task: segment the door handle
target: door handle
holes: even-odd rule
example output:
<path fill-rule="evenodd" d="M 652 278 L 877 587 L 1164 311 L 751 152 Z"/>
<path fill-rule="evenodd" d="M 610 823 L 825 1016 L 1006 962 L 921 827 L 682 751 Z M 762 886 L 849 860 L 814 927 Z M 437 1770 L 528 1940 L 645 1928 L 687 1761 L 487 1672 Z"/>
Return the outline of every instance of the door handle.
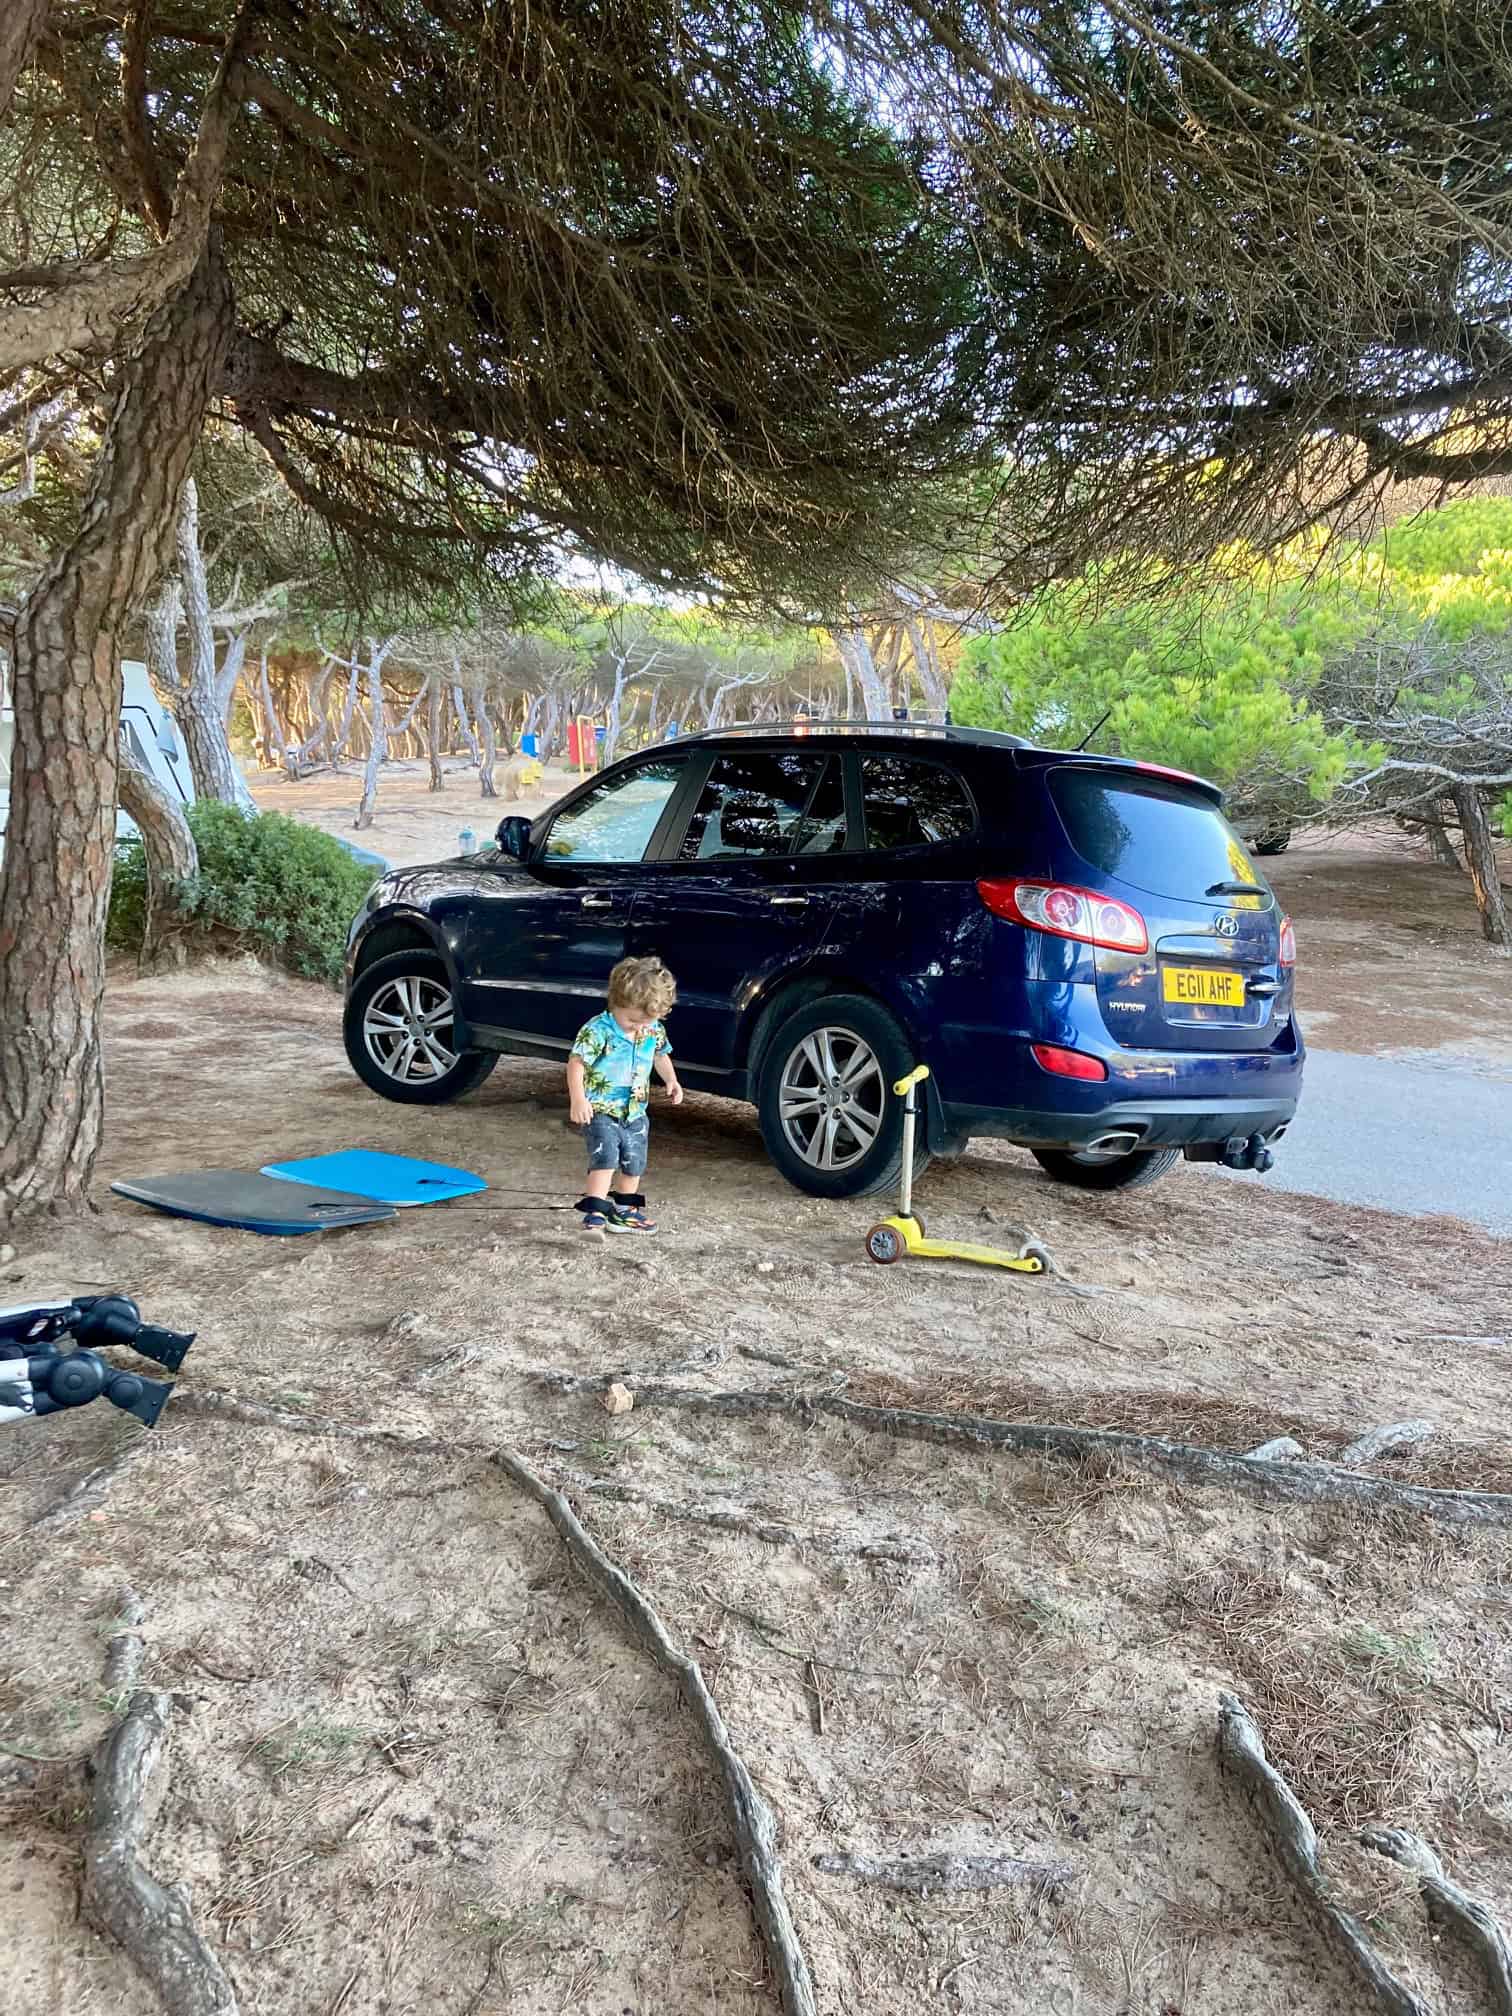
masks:
<path fill-rule="evenodd" d="M 769 904 L 774 907 L 806 907 L 810 899 L 806 895 L 796 894 L 774 894 L 768 897 Z"/>
<path fill-rule="evenodd" d="M 1281 993 L 1283 983 L 1276 979 L 1256 977 L 1246 981 L 1246 992 L 1253 998 L 1271 998 Z"/>
<path fill-rule="evenodd" d="M 581 907 L 588 908 L 598 908 L 609 907 L 613 900 L 611 895 L 603 893 L 589 893 L 583 895 L 580 900 Z"/>

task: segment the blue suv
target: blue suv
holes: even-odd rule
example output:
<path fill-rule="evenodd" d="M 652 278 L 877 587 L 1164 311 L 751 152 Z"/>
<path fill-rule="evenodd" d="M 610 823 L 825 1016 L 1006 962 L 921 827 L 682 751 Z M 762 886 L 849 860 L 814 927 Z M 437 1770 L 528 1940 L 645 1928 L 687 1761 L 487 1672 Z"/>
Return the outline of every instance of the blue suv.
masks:
<path fill-rule="evenodd" d="M 479 1085 L 503 1053 L 564 1061 L 575 1032 L 602 1004 L 610 968 L 625 955 L 659 953 L 679 981 L 672 1036 L 685 1085 L 755 1103 L 770 1157 L 799 1189 L 825 1198 L 877 1193 L 895 1182 L 901 1162 L 901 1109 L 889 1086 L 916 1061 L 928 1062 L 927 1151 L 957 1154 L 973 1136 L 996 1136 L 1030 1149 L 1051 1178 L 1098 1191 L 1142 1186 L 1185 1157 L 1264 1170 L 1298 1103 L 1305 1050 L 1292 1008 L 1293 930 L 1205 781 L 1105 756 L 1051 752 L 996 733 L 910 724 L 805 724 L 720 731 L 642 752 L 588 780 L 534 822 L 505 818 L 496 852 L 388 874 L 375 885 L 350 932 L 344 1034 L 351 1065 L 373 1090 L 398 1102 L 443 1103 Z"/>

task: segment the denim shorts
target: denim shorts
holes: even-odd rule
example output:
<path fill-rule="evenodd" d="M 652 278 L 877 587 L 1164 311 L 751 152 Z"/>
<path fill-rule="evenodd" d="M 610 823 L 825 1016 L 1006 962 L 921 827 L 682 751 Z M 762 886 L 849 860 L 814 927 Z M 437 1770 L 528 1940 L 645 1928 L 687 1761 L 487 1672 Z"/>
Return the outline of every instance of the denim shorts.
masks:
<path fill-rule="evenodd" d="M 590 1171 L 616 1170 L 627 1177 L 639 1177 L 647 1167 L 649 1140 L 649 1115 L 644 1114 L 635 1121 L 626 1122 L 604 1113 L 595 1113 L 591 1122 L 581 1130 L 587 1145 Z"/>

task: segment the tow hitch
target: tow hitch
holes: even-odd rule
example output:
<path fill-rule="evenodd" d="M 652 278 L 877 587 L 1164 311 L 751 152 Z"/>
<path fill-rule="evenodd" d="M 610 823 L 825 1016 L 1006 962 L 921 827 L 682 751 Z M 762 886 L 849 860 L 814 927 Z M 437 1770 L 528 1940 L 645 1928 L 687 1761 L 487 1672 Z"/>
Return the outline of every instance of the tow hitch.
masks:
<path fill-rule="evenodd" d="M 1248 1137 L 1234 1136 L 1221 1143 L 1199 1143 L 1190 1145 L 1184 1150 L 1186 1160 L 1201 1162 L 1213 1162 L 1229 1169 L 1264 1174 L 1274 1166 L 1275 1157 L 1264 1136 L 1256 1132 Z"/>
<path fill-rule="evenodd" d="M 1262 1135 L 1257 1133 L 1247 1138 L 1234 1137 L 1224 1144 L 1218 1159 L 1221 1165 L 1230 1169 L 1264 1174 L 1273 1167 L 1275 1158 Z"/>

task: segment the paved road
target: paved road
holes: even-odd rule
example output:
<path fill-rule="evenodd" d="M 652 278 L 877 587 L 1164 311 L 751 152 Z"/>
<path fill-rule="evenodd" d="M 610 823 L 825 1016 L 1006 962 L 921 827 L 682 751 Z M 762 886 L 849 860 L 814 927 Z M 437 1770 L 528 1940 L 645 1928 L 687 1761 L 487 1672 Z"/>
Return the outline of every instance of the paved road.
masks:
<path fill-rule="evenodd" d="M 1497 1234 L 1512 1237 L 1512 1070 L 1473 1071 L 1448 1062 L 1404 1062 L 1311 1049 L 1298 1119 L 1276 1152 L 1276 1167 L 1266 1178 L 1233 1178 L 1405 1213 L 1443 1213 L 1475 1221 Z"/>

